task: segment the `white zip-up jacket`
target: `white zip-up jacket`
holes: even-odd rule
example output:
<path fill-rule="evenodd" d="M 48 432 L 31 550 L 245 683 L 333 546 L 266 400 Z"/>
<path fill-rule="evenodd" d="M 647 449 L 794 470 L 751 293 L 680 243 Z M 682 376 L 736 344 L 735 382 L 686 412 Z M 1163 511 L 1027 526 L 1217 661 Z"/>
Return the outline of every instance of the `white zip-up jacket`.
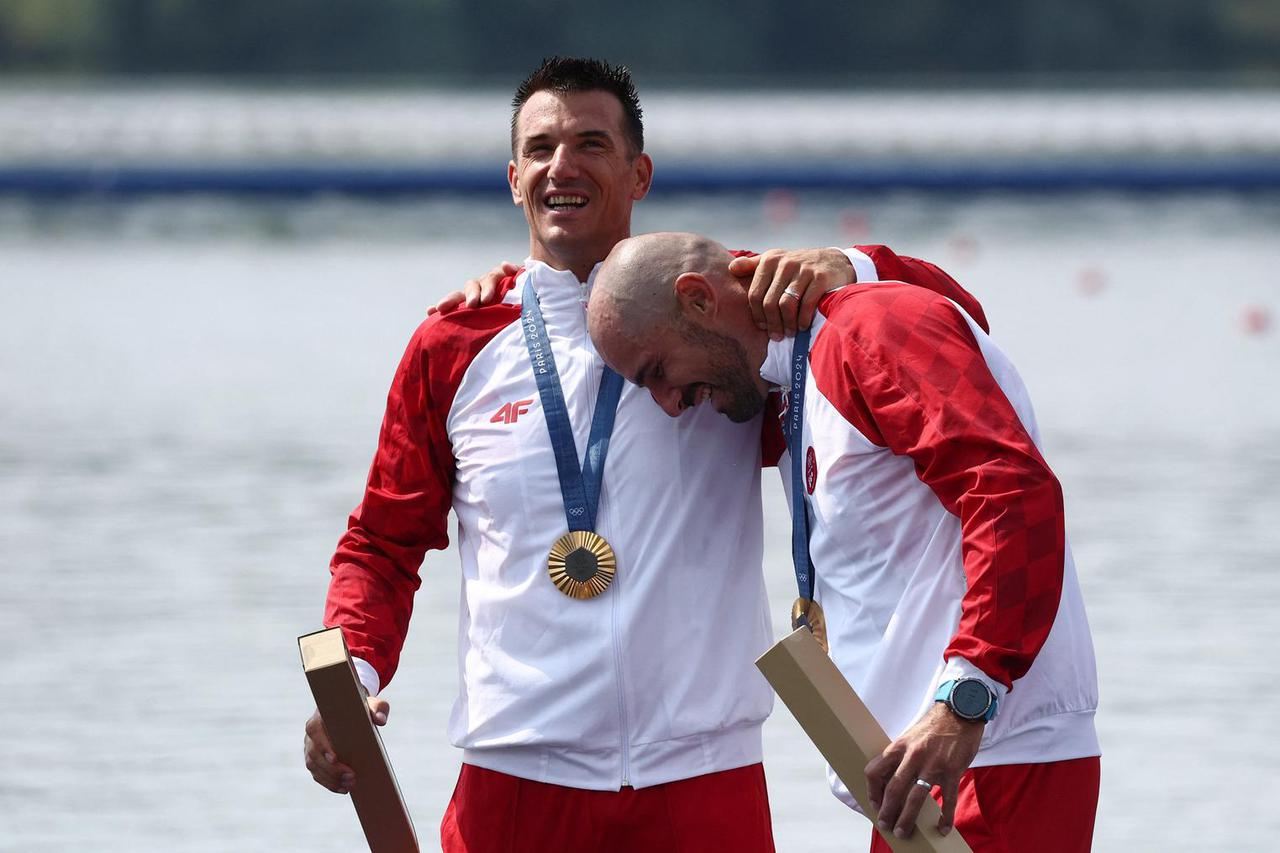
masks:
<path fill-rule="evenodd" d="M 899 736 L 932 705 L 940 682 L 963 676 L 979 677 L 999 695 L 997 717 L 987 725 L 974 766 L 1049 762 L 1099 755 L 1093 719 L 1098 699 L 1094 652 L 1076 572 L 1066 538 L 1061 488 L 1039 451 L 1039 434 L 1029 396 L 1014 367 L 979 324 L 949 299 L 900 282 L 868 282 L 825 295 L 815 316 L 803 413 L 804 483 L 811 521 L 810 550 L 816 573 L 816 596 L 826 615 L 831 656 L 891 737 Z M 760 375 L 774 384 L 788 388 L 793 341 L 771 343 Z M 789 497 L 792 491 L 789 454 L 779 463 Z M 854 804 L 834 774 L 829 774 L 836 795 Z"/>
<path fill-rule="evenodd" d="M 586 789 L 642 787 L 760 762 L 761 726 L 772 707 L 772 693 L 752 664 L 771 637 L 763 583 L 760 503 L 761 421 L 734 425 L 710 410 L 677 420 L 666 416 L 643 389 L 625 386 L 605 466 L 596 529 L 617 552 L 617 573 L 611 586 L 595 599 L 573 600 L 556 589 L 547 572 L 547 550 L 567 529 L 554 455 L 519 320 L 519 297 L 526 286 L 537 291 L 581 460 L 604 367 L 587 334 L 585 304 L 590 284 L 531 260 L 503 304 L 427 320 L 416 333 L 397 372 L 366 496 L 336 555 L 326 622 L 343 626 L 367 687 L 374 692 L 391 677 L 403 639 L 424 547 L 444 547 L 447 510 L 457 514 L 462 584 L 458 642 L 461 691 L 452 711 L 448 734 L 468 763 L 525 778 Z"/>
<path fill-rule="evenodd" d="M 624 386 L 605 468 L 597 527 L 617 553 L 617 576 L 598 598 L 576 601 L 558 592 L 547 574 L 547 551 L 567 529 L 554 457 L 518 316 L 523 287 L 536 288 L 581 459 L 603 368 L 586 332 L 585 303 L 591 284 L 531 260 L 501 304 L 429 318 L 415 333 L 396 372 L 368 485 L 332 560 L 324 624 L 342 627 L 363 683 L 374 694 L 396 673 L 425 551 L 446 547 L 448 511 L 457 513 L 462 584 L 458 644 L 460 688 L 448 732 L 466 762 L 529 779 L 588 789 L 642 787 L 760 762 L 761 726 L 772 705 L 772 693 L 752 662 L 772 643 L 763 582 L 759 478 L 762 421 L 735 425 L 706 406 L 672 420 L 639 387 Z M 860 278 L 907 278 L 980 308 L 952 279 L 928 264 L 872 245 L 852 253 Z"/>

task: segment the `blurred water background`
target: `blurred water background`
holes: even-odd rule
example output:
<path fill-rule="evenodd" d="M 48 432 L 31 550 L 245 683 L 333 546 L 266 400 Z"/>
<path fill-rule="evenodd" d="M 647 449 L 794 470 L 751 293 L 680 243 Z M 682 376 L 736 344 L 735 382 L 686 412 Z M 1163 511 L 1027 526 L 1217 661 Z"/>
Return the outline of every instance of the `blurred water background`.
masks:
<path fill-rule="evenodd" d="M 0 632 L 10 645 L 0 661 L 0 852 L 362 850 L 363 839 L 349 803 L 315 786 L 301 764 L 302 725 L 312 708 L 294 637 L 319 627 L 332 550 L 362 489 L 393 367 L 429 304 L 499 260 L 524 258 L 528 235 L 503 190 L 509 90 L 544 55 L 559 51 L 627 61 L 638 72 L 656 192 L 636 208 L 635 230 L 697 229 L 739 248 L 879 243 L 940 263 L 983 301 L 996 339 L 1015 359 L 1035 399 L 1049 458 L 1065 487 L 1069 528 L 1098 650 L 1104 778 L 1095 845 L 1098 851 L 1271 850 L 1280 831 L 1280 812 L 1266 801 L 1280 757 L 1274 651 L 1280 644 L 1280 271 L 1280 10 L 1263 0 L 991 3 L 985 18 L 971 6 L 926 0 L 887 4 L 542 4 L 275 0 L 11 0 L 0 6 Z M 443 730 L 456 689 L 457 558 L 452 551 L 429 554 L 384 736 L 428 852 L 459 768 Z M 780 853 L 866 850 L 868 825 L 829 796 L 818 754 L 780 704 L 766 727 L 766 765 Z M 779 636 L 793 594 L 786 508 L 776 473 L 765 471 L 766 571 Z"/>
<path fill-rule="evenodd" d="M 407 338 L 434 299 L 501 258 L 521 259 L 527 246 L 519 212 L 500 202 L 441 198 L 393 203 L 334 198 L 267 202 L 209 198 L 57 202 L 0 200 L 0 541 L 8 648 L 0 669 L 11 700 L 0 705 L 0 850 L 357 850 L 361 838 L 349 806 L 311 783 L 300 763 L 301 724 L 311 708 L 293 637 L 318 626 L 330 552 L 361 489 L 391 371 Z M 1097 850 L 1167 850 L 1268 848 L 1280 816 L 1263 804 L 1228 818 L 1266 785 L 1280 753 L 1273 731 L 1280 687 L 1272 672 L 1280 597 L 1280 485 L 1280 338 L 1261 319 L 1277 309 L 1280 201 L 1276 196 L 932 196 L 899 192 L 849 198 L 798 193 L 780 215 L 776 196 L 742 195 L 658 198 L 638 206 L 637 229 L 698 228 L 745 248 L 876 240 L 943 264 L 984 301 L 997 339 L 1013 354 L 1035 396 L 1051 462 L 1065 484 L 1069 524 L 1097 642 L 1103 701 L 1098 721 L 1105 752 Z M 385 735 L 428 850 L 459 762 L 442 733 L 455 688 L 456 556 L 430 554 L 401 673 L 387 693 L 395 709 Z M 782 706 L 766 727 L 768 772 L 780 851 L 864 849 L 865 825 L 826 794 L 819 758 Z M 775 614 L 782 620 L 791 596 L 785 506 L 775 475 L 767 471 L 768 573 Z"/>

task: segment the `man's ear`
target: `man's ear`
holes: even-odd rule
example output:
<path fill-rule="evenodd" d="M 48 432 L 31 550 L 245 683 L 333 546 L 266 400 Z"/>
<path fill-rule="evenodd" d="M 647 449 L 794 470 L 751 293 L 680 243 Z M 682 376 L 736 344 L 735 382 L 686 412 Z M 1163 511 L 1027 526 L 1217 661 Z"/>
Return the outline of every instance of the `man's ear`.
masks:
<path fill-rule="evenodd" d="M 704 322 L 712 318 L 715 314 L 717 306 L 715 290 L 705 276 L 692 272 L 685 272 L 678 276 L 674 284 L 675 295 L 683 313 L 695 322 Z"/>
<path fill-rule="evenodd" d="M 631 197 L 633 201 L 639 201 L 646 196 L 651 186 L 653 171 L 653 163 L 648 154 L 642 153 L 637 156 L 634 164 L 635 172 L 635 181 Z"/>
<path fill-rule="evenodd" d="M 513 203 L 518 206 L 523 206 L 523 197 L 518 182 L 518 170 L 515 161 L 509 161 L 508 168 L 508 181 Z"/>

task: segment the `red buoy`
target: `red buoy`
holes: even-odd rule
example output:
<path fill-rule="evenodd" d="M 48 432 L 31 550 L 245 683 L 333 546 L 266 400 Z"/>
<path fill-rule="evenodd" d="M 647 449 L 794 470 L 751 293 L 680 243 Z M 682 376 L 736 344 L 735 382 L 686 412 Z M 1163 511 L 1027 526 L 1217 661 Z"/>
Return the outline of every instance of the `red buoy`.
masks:
<path fill-rule="evenodd" d="M 1077 288 L 1082 295 L 1089 296 L 1095 296 L 1101 293 L 1107 286 L 1107 278 L 1104 272 L 1096 267 L 1089 267 L 1079 273 L 1077 281 Z"/>
<path fill-rule="evenodd" d="M 1252 335 L 1259 335 L 1267 332 L 1270 328 L 1272 321 L 1271 315 L 1266 307 L 1258 305 L 1247 307 L 1242 318 L 1242 325 L 1245 332 Z"/>
<path fill-rule="evenodd" d="M 841 213 L 840 224 L 841 231 L 849 243 L 857 243 L 866 239 L 870 231 L 869 214 L 855 208 L 848 208 Z"/>
<path fill-rule="evenodd" d="M 788 224 L 795 220 L 798 212 L 798 202 L 794 193 L 786 189 L 778 188 L 765 193 L 762 203 L 762 208 L 765 219 L 772 226 L 779 226 Z"/>
<path fill-rule="evenodd" d="M 957 234 L 950 238 L 949 245 L 952 256 L 957 264 L 967 264 L 973 262 L 978 250 L 978 241 L 970 234 Z"/>

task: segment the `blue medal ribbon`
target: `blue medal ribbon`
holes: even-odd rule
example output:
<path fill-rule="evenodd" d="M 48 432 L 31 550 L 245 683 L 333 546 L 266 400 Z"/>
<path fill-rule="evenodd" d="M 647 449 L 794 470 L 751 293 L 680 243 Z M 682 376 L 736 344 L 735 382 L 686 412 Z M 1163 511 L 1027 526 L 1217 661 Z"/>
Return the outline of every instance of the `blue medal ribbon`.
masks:
<path fill-rule="evenodd" d="M 522 296 L 521 322 L 555 457 L 569 531 L 594 530 L 606 457 L 623 384 L 622 377 L 608 366 L 604 366 L 584 461 L 579 465 L 575 440 L 548 335 L 531 279 L 526 279 Z"/>
<path fill-rule="evenodd" d="M 815 574 L 809 551 L 809 522 L 804 478 L 803 431 L 804 396 L 807 377 L 811 330 L 803 330 L 794 335 L 790 371 L 790 385 L 787 411 L 783 426 L 791 464 L 792 542 L 793 563 L 800 597 L 813 601 Z"/>

